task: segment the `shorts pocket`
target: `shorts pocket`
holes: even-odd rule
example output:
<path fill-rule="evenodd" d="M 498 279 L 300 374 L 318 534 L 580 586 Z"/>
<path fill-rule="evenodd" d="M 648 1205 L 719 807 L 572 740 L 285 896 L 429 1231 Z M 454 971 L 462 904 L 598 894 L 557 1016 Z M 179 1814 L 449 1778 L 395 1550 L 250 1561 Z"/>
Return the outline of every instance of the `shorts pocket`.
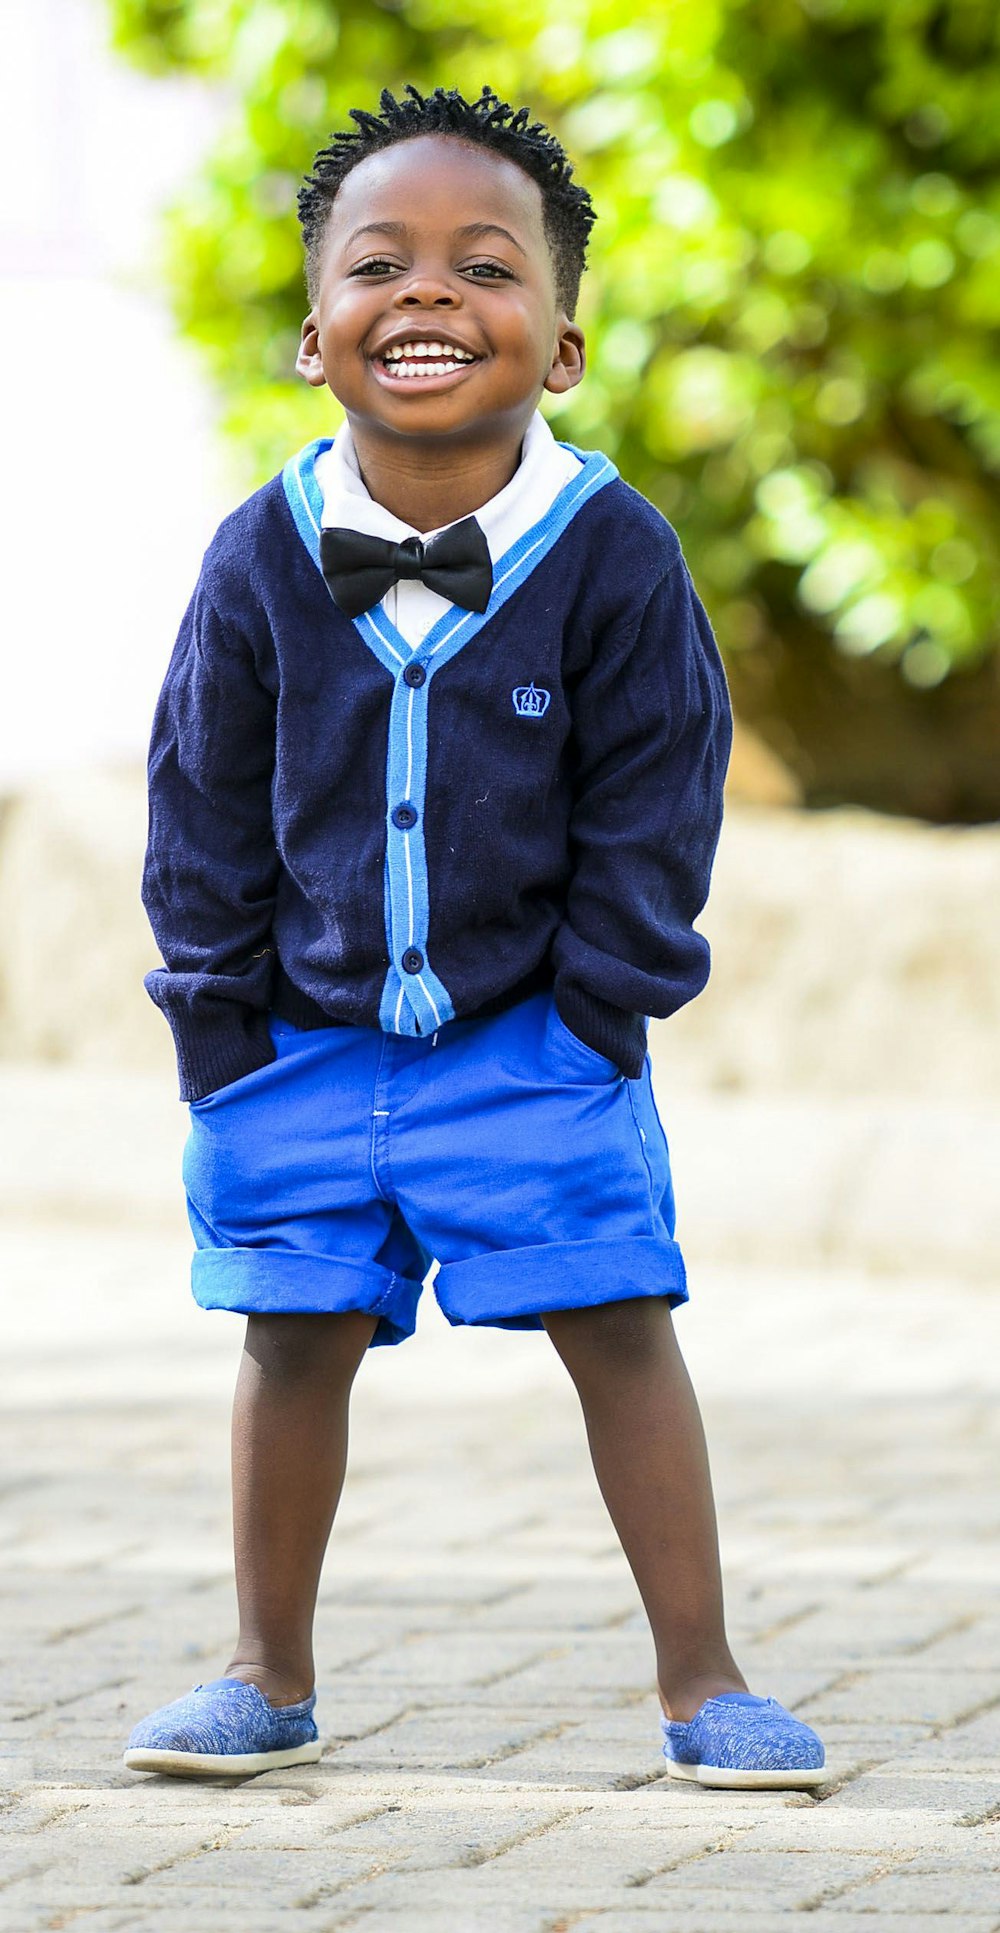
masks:
<path fill-rule="evenodd" d="M 223 1085 L 189 1102 L 188 1106 L 195 1110 L 211 1107 L 242 1095 L 269 1073 L 276 1066 L 282 1055 L 284 1041 L 292 1045 L 299 1037 L 301 1031 L 277 1016 L 268 1015 L 268 1028 L 275 1054 L 274 1058 Z"/>
<path fill-rule="evenodd" d="M 204 1095 L 189 1101 L 188 1106 L 193 1109 L 198 1109 L 213 1106 L 245 1091 L 273 1062 L 268 1062 L 261 1067 L 251 1070 L 246 1074 Z"/>
<path fill-rule="evenodd" d="M 600 1079 L 609 1084 L 624 1078 L 621 1070 L 615 1061 L 592 1047 L 577 1036 L 562 1018 L 553 998 L 551 1002 L 551 1023 L 553 1040 L 559 1051 L 575 1056 L 577 1065 L 590 1071 L 590 1079 Z"/>

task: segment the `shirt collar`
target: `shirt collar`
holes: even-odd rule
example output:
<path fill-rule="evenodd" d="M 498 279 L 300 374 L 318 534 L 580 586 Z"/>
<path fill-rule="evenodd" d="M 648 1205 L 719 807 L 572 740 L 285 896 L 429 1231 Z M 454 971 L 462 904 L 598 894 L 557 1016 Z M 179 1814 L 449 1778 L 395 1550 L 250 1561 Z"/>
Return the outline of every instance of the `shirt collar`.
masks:
<path fill-rule="evenodd" d="M 543 514 L 569 478 L 579 470 L 581 460 L 557 441 L 544 417 L 536 410 L 523 440 L 520 463 L 511 480 L 500 492 L 473 513 L 486 536 L 493 566 Z M 427 540 L 437 532 L 417 532 L 374 500 L 362 480 L 349 424 L 345 421 L 337 432 L 329 449 L 316 460 L 316 476 L 323 494 L 323 527 L 344 527 L 399 542 L 416 534 Z"/>

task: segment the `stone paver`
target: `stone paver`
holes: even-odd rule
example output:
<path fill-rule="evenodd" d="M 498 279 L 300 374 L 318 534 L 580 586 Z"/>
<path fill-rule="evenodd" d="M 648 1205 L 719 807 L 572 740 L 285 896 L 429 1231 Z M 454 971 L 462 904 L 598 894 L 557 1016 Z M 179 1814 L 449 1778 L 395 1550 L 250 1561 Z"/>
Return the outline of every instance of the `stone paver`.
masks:
<path fill-rule="evenodd" d="M 7 1183 L 4 1278 L 17 1286 L 0 1417 L 0 1690 L 0 1932 L 197 1933 L 590 1933 L 777 1933 L 800 1922 L 812 1933 L 847 1933 L 860 1921 L 885 1933 L 1000 1933 L 1000 1641 L 996 1391 L 1000 1376 L 1000 1303 L 979 1270 L 948 1277 L 789 1257 L 721 1263 L 711 1242 L 687 1241 L 694 1299 L 677 1323 L 706 1411 L 720 1511 L 732 1632 L 748 1675 L 821 1727 L 831 1777 L 818 1794 L 712 1794 L 662 1776 L 650 1649 L 636 1591 L 596 1494 L 575 1397 L 544 1337 L 450 1331 L 429 1305 L 406 1349 L 373 1352 L 358 1381 L 348 1487 L 328 1558 L 317 1641 L 326 1749 L 320 1766 L 215 1786 L 135 1777 L 121 1766 L 122 1739 L 137 1715 L 223 1665 L 233 1623 L 227 1492 L 228 1402 L 241 1324 L 200 1314 L 187 1299 L 188 1230 L 166 1166 L 179 1152 L 182 1114 L 145 1080 L 116 1079 L 119 1100 L 78 1149 L 66 1124 L 86 1117 L 82 1086 L 61 1115 L 51 1105 L 68 1081 L 18 1072 Z M 50 1119 L 62 1185 L 19 1196 L 11 1181 L 28 1142 L 41 1152 Z M 88 1178 L 100 1171 L 104 1194 L 87 1212 Z"/>

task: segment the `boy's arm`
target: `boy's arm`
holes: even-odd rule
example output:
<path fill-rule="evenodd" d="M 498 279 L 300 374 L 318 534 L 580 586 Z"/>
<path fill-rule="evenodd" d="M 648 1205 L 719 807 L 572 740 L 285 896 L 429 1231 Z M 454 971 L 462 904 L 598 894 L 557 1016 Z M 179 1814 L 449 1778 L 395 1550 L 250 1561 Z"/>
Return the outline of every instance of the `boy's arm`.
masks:
<path fill-rule="evenodd" d="M 701 991 L 709 974 L 709 947 L 692 925 L 705 903 L 722 819 L 723 785 L 732 742 L 732 715 L 723 667 L 709 621 L 680 554 L 635 620 L 602 639 L 571 697 L 578 764 L 569 836 L 573 865 L 565 916 L 552 941 L 556 1005 L 568 1026 L 637 1079 L 644 1065 L 647 1015 L 665 1018 Z"/>
<path fill-rule="evenodd" d="M 201 579 L 183 620 L 154 713 L 148 764 L 148 838 L 142 880 L 142 899 L 165 965 L 145 975 L 146 991 L 166 1015 L 174 1036 L 182 1100 L 196 1099 L 275 1059 L 266 1019 L 275 958 L 270 934 L 279 866 L 272 821 L 271 794 L 275 739 L 275 701 L 260 683 L 248 641 L 219 617 Z"/>

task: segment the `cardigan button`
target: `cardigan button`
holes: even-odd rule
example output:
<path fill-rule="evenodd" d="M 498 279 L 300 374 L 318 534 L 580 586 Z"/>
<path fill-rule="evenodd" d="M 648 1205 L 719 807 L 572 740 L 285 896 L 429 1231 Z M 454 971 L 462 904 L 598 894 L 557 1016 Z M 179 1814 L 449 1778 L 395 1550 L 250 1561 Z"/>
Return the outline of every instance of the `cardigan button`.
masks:
<path fill-rule="evenodd" d="M 404 667 L 403 679 L 410 687 L 420 687 L 425 683 L 427 674 L 424 666 L 418 663 L 409 663 Z"/>
<path fill-rule="evenodd" d="M 394 824 L 401 829 L 408 829 L 415 825 L 418 814 L 410 802 L 403 802 L 394 809 L 391 816 Z"/>
<path fill-rule="evenodd" d="M 419 973 L 424 964 L 424 958 L 421 952 L 414 948 L 408 948 L 402 956 L 402 965 L 405 971 L 412 974 Z"/>

